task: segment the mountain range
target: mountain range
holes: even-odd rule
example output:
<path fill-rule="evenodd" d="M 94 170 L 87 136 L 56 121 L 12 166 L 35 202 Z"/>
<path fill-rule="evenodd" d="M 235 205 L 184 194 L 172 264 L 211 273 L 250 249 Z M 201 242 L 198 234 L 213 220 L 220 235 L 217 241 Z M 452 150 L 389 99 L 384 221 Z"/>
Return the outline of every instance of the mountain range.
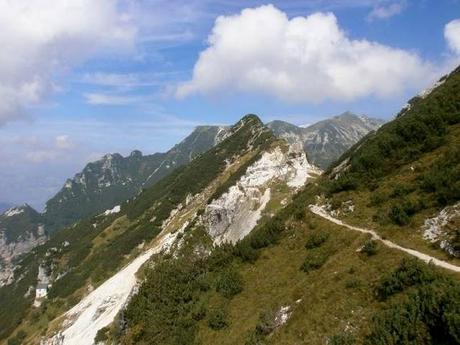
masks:
<path fill-rule="evenodd" d="M 93 215 L 101 213 L 112 208 L 159 181 L 177 168 L 188 163 L 225 139 L 230 134 L 231 126 L 198 126 L 182 141 L 167 152 L 144 155 L 137 149 L 125 157 L 117 153 L 107 154 L 97 161 L 87 164 L 82 171 L 67 180 L 59 192 L 47 201 L 45 210 L 41 215 L 34 211 L 34 217 L 29 217 L 30 205 L 26 208 L 28 212 L 20 213 L 14 217 L 16 228 L 0 217 L 0 231 L 5 234 L 5 247 L 7 243 L 10 249 L 0 257 L 10 260 L 15 256 L 24 253 L 24 248 L 30 249 L 42 242 L 43 235 L 36 237 L 37 228 L 44 229 L 48 235 L 66 226 Z M 266 124 L 276 136 L 287 140 L 290 144 L 299 143 L 307 153 L 310 162 L 324 169 L 368 132 L 376 129 L 381 125 L 382 121 L 360 116 L 348 112 L 305 128 L 303 128 L 281 121 L 276 121 Z M 35 230 L 31 232 L 31 227 Z"/>
<path fill-rule="evenodd" d="M 370 132 L 378 129 L 385 122 L 379 119 L 370 118 L 363 115 L 359 116 L 350 112 L 346 112 L 342 114 L 305 127 L 296 126 L 286 122 L 277 120 L 267 123 L 267 126 L 273 131 L 275 135 L 286 140 L 291 144 L 298 144 L 302 146 L 307 153 L 310 161 L 322 169 L 326 169 L 331 164 L 335 161 L 347 150 Z"/>
<path fill-rule="evenodd" d="M 0 338 L 11 343 L 43 344 L 238 344 L 460 344 L 460 312 L 460 233 L 458 229 L 460 218 L 460 72 L 460 67 L 439 81 L 431 92 L 417 97 L 393 120 L 361 135 L 355 122 L 349 135 L 344 135 L 342 122 L 355 116 L 346 113 L 334 120 L 334 125 L 318 124 L 309 137 L 303 130 L 277 122 L 264 125 L 256 115 L 246 115 L 234 125 L 221 129 L 222 137 L 205 150 L 157 181 L 137 191 L 129 198 L 53 232 L 47 241 L 15 259 L 8 282 L 0 288 Z M 331 150 L 329 143 L 345 138 L 358 138 L 346 152 L 335 154 L 337 159 L 331 163 L 315 161 L 326 169 L 324 173 L 309 161 L 308 146 L 320 152 Z M 305 138 L 314 138 L 316 145 L 305 144 Z M 8 214 L 20 212 L 11 208 Z"/>

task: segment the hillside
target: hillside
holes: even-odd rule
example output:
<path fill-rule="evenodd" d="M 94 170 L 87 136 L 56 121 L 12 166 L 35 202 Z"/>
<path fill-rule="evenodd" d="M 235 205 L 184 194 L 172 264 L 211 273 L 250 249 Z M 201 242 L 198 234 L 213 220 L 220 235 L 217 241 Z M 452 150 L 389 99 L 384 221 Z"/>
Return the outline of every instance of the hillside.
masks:
<path fill-rule="evenodd" d="M 459 182 L 460 70 L 455 70 L 429 94 L 411 100 L 411 106 L 392 121 L 366 136 L 349 150 L 321 177 L 302 152 L 278 139 L 253 115 L 249 115 L 227 130 L 227 137 L 217 145 L 111 212 L 85 220 L 54 235 L 48 242 L 25 257 L 15 272 L 16 282 L 0 289 L 0 297 L 5 308 L 0 309 L 1 337 L 33 344 L 77 344 L 97 342 L 128 344 L 335 344 L 460 344 L 460 261 L 457 257 Z M 29 307 L 35 298 L 26 292 L 36 283 L 39 264 L 48 273 L 51 284 L 48 295 L 37 308 Z M 137 279 L 143 282 L 135 289 Z"/>
<path fill-rule="evenodd" d="M 107 298 L 114 300 L 113 308 L 120 307 L 127 295 L 105 287 L 117 277 L 109 278 L 123 265 L 131 262 L 135 266 L 162 248 L 161 242 L 171 234 L 179 239 L 189 226 L 200 223 L 214 238 L 215 243 L 234 242 L 248 234 L 259 220 L 277 210 L 282 204 L 287 202 L 294 191 L 305 183 L 306 179 L 318 172 L 310 166 L 303 152 L 292 151 L 283 141 L 278 141 L 256 116 L 250 115 L 245 117 L 228 130 L 228 136 L 214 148 L 196 158 L 189 164 L 176 170 L 170 175 L 132 199 L 122 204 L 121 209 L 80 222 L 53 235 L 49 242 L 35 250 L 21 262 L 21 267 L 15 271 L 15 277 L 23 277 L 0 290 L 0 298 L 9 302 L 0 317 L 2 328 L 7 332 L 19 320 L 26 317 L 22 324 L 29 334 L 44 333 L 46 324 L 86 295 L 75 308 L 84 308 L 83 315 L 92 311 L 87 306 L 103 305 Z M 33 299 L 32 294 L 22 303 L 23 296 L 36 279 L 38 265 L 45 266 L 52 285 L 45 301 L 38 311 L 32 313 L 29 306 Z M 71 344 L 75 330 L 71 327 L 63 333 Z M 104 313 L 96 323 L 105 326 L 107 321 Z M 80 323 L 87 319 L 75 319 L 75 328 L 82 330 Z M 47 328 L 54 329 L 59 326 L 60 320 L 56 320 Z M 39 320 L 30 320 L 31 315 L 38 312 Z M 97 330 L 94 326 L 89 332 L 94 336 Z M 134 280 L 125 276 L 122 281 L 127 282 Z M 116 294 L 110 297 L 104 293 Z M 101 293 L 104 297 L 98 300 Z"/>
<path fill-rule="evenodd" d="M 187 233 L 173 256 L 164 256 L 144 274 L 147 278 L 122 315 L 123 333 L 116 324 L 98 334 L 100 339 L 114 339 L 124 344 L 150 342 L 166 344 L 369 344 L 460 344 L 460 314 L 460 261 L 454 258 L 458 235 L 459 159 L 460 69 L 443 78 L 444 83 L 429 94 L 412 100 L 410 109 L 357 144 L 324 176 L 306 186 L 283 210 L 260 224 L 247 236 L 234 246 L 208 247 L 206 251 L 196 249 L 206 243 L 199 223 Z M 427 224 L 439 236 L 435 242 L 440 248 L 423 238 Z"/>
<path fill-rule="evenodd" d="M 293 144 L 297 143 L 303 147 L 310 159 L 312 163 L 323 169 L 327 169 L 329 165 L 333 163 L 345 152 L 371 131 L 377 130 L 385 121 L 368 117 L 363 115 L 359 116 L 350 112 L 346 112 L 342 114 L 316 123 L 306 127 L 299 127 L 283 121 L 276 120 L 267 124 L 277 137 L 282 138 Z"/>

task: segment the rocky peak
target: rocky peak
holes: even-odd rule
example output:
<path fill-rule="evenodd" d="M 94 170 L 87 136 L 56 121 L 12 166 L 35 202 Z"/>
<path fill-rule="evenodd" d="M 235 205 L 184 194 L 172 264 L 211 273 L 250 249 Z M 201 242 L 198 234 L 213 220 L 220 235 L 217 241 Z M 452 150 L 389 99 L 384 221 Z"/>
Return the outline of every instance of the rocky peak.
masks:
<path fill-rule="evenodd" d="M 273 121 L 267 124 L 276 136 L 285 140 L 292 144 L 298 144 L 302 145 L 312 163 L 324 169 L 337 159 L 349 148 L 357 142 L 369 132 L 378 128 L 383 124 L 382 120 L 375 119 L 362 115 L 357 115 L 349 111 L 343 113 L 332 118 L 321 121 L 306 127 L 302 127 L 281 121 Z"/>
<path fill-rule="evenodd" d="M 134 158 L 142 158 L 143 155 L 141 151 L 137 150 L 134 150 L 131 152 L 129 157 Z"/>

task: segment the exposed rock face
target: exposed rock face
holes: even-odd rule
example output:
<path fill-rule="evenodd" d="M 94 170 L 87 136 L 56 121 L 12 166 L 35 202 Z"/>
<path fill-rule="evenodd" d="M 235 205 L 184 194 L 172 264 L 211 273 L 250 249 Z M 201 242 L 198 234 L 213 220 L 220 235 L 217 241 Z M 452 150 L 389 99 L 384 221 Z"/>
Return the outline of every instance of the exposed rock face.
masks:
<path fill-rule="evenodd" d="M 296 143 L 304 148 L 309 158 L 310 162 L 325 170 L 330 164 L 336 160 L 347 150 L 356 143 L 368 133 L 377 129 L 383 124 L 382 120 L 370 118 L 362 115 L 360 116 L 346 112 L 338 116 L 324 120 L 306 127 L 300 127 L 281 121 L 274 121 L 267 124 L 277 137 L 282 138 L 292 144 Z"/>
<path fill-rule="evenodd" d="M 434 243 L 438 243 L 441 249 L 456 257 L 460 257 L 460 202 L 454 205 L 446 207 L 438 213 L 439 214 L 432 218 L 426 219 L 422 229 L 424 238 L 429 241 Z"/>
<path fill-rule="evenodd" d="M 46 241 L 47 237 L 45 231 L 44 225 L 38 225 L 36 234 L 32 232 L 27 232 L 21 236 L 18 240 L 8 243 L 6 237 L 4 233 L 0 233 L 0 257 L 6 262 L 10 262 L 16 257 L 20 255 L 28 252 L 37 246 L 42 244 Z"/>
<path fill-rule="evenodd" d="M 14 259 L 23 254 L 27 253 L 35 247 L 42 244 L 47 240 L 47 236 L 44 225 L 40 223 L 41 219 L 40 215 L 27 204 L 22 206 L 8 209 L 4 214 L 0 215 L 0 286 L 6 285 L 12 282 L 14 267 Z"/>
<path fill-rule="evenodd" d="M 289 187 L 294 189 L 304 185 L 307 178 L 313 174 L 320 174 L 319 170 L 309 164 L 304 151 L 296 151 L 292 149 L 283 151 L 279 146 L 269 152 L 263 153 L 262 157 L 249 167 L 246 172 L 235 185 L 230 187 L 228 191 L 208 205 L 203 216 L 203 222 L 208 232 L 214 239 L 215 243 L 230 242 L 234 243 L 246 236 L 255 227 L 271 197 L 271 183 L 284 183 Z"/>

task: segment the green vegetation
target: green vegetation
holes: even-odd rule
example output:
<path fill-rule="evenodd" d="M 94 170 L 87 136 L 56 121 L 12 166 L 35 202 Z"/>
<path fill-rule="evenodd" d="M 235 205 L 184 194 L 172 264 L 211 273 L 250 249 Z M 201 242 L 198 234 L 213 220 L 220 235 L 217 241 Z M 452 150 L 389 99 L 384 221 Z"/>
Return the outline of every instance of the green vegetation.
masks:
<path fill-rule="evenodd" d="M 378 246 L 377 241 L 370 239 L 372 240 L 367 240 L 364 244 L 361 250 L 361 252 L 365 253 L 368 256 L 372 256 L 377 254 L 378 250 Z"/>
<path fill-rule="evenodd" d="M 326 262 L 328 258 L 327 254 L 323 252 L 319 252 L 315 251 L 315 252 L 308 253 L 301 267 L 301 268 L 304 272 L 309 273 L 310 271 L 318 269 L 322 267 Z"/>
<path fill-rule="evenodd" d="M 216 330 L 220 330 L 228 326 L 227 316 L 224 310 L 218 309 L 219 310 L 214 310 L 210 312 L 209 318 L 208 321 L 208 325 L 211 329 Z"/>
<path fill-rule="evenodd" d="M 218 278 L 216 284 L 216 291 L 220 293 L 227 298 L 231 298 L 240 293 L 243 289 L 243 283 L 242 278 L 240 274 L 234 270 L 225 270 Z"/>
<path fill-rule="evenodd" d="M 383 279 L 377 289 L 379 295 L 386 303 L 385 308 L 376 314 L 373 320 L 370 333 L 366 338 L 365 343 L 370 345 L 399 344 L 460 344 L 460 284 L 442 275 L 430 267 L 414 259 L 405 259 L 398 268 Z"/>
<path fill-rule="evenodd" d="M 350 169 L 336 180 L 330 182 L 329 189 L 330 193 L 356 189 L 361 186 L 373 186 L 372 180 L 380 178 L 391 173 L 396 169 L 419 158 L 424 154 L 430 152 L 446 143 L 446 136 L 452 126 L 460 123 L 460 74 L 457 70 L 449 76 L 443 85 L 437 88 L 426 98 L 416 98 L 411 103 L 411 108 L 391 122 L 384 125 L 375 133 L 366 137 L 343 156 L 339 162 L 349 158 Z M 459 155 L 454 151 L 445 162 L 438 171 L 451 171 L 442 177 L 433 171 L 427 174 L 425 184 L 428 189 L 434 186 L 454 184 L 457 190 L 447 196 L 447 200 L 457 200 L 460 196 L 458 192 L 458 165 Z M 406 190 L 394 188 L 393 196 L 403 196 Z M 440 188 L 435 188 L 442 196 L 445 192 Z M 443 197 L 439 196 L 442 202 Z"/>
<path fill-rule="evenodd" d="M 305 244 L 306 249 L 311 249 L 319 247 L 324 243 L 326 242 L 329 237 L 329 234 L 325 232 L 321 232 L 317 233 L 315 232 L 308 237 L 306 245 Z"/>

